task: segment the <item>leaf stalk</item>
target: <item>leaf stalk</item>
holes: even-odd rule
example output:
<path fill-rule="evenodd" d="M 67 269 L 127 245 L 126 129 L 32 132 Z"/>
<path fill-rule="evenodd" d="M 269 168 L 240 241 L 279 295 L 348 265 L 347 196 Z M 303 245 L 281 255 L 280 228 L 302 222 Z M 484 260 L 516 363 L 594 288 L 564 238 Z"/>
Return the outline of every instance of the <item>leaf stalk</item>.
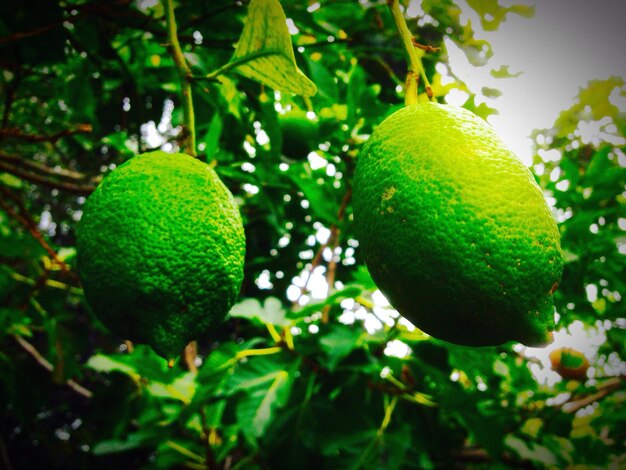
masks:
<path fill-rule="evenodd" d="M 180 81 L 183 101 L 183 109 L 184 121 L 183 130 L 185 137 L 185 152 L 194 157 L 196 156 L 195 118 L 191 85 L 192 74 L 184 55 L 178 39 L 178 35 L 174 9 L 173 0 L 164 0 L 165 14 L 167 27 L 168 47 L 177 69 Z"/>
<path fill-rule="evenodd" d="M 417 78 L 415 74 L 419 75 L 424 84 L 426 93 L 429 99 L 433 101 L 433 95 L 432 90 L 420 57 L 416 49 L 413 36 L 409 30 L 399 4 L 399 0 L 387 0 L 387 3 L 399 32 L 405 49 L 407 54 L 407 63 L 409 70 L 407 80 L 405 103 L 408 105 L 417 103 L 417 97 L 407 96 L 417 93 Z"/>

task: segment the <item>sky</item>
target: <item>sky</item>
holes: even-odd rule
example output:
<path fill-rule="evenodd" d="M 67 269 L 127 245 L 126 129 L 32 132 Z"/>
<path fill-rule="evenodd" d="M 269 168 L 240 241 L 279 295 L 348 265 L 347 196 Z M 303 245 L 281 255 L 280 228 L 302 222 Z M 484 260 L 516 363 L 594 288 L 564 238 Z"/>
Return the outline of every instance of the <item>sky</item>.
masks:
<path fill-rule="evenodd" d="M 534 5 L 535 16 L 529 19 L 510 13 L 496 32 L 482 32 L 478 16 L 462 0 L 458 3 L 464 11 L 463 20 L 470 19 L 478 38 L 490 41 L 494 54 L 485 67 L 472 67 L 461 50 L 450 42 L 446 43 L 450 65 L 455 74 L 466 82 L 470 89 L 476 92 L 485 86 L 499 89 L 503 94 L 498 99 L 486 101 L 500 113 L 488 119 L 498 133 L 526 164 L 530 164 L 531 142 L 528 137 L 533 129 L 551 127 L 559 112 L 570 107 L 579 91 L 592 79 L 605 79 L 612 75 L 626 77 L 626 29 L 623 22 L 626 17 L 626 0 L 499 0 L 502 5 L 519 4 Z M 509 65 L 510 73 L 523 72 L 518 78 L 494 79 L 489 72 L 493 69 L 497 69 L 502 65 Z"/>
<path fill-rule="evenodd" d="M 535 16 L 531 19 L 509 14 L 496 32 L 481 31 L 479 18 L 467 5 L 464 0 L 458 0 L 464 14 L 462 19 L 471 21 L 478 39 L 485 39 L 491 43 L 494 55 L 484 67 L 475 67 L 470 64 L 463 52 L 450 41 L 446 43 L 450 66 L 455 75 L 464 81 L 472 91 L 477 92 L 483 87 L 497 88 L 503 93 L 499 98 L 485 100 L 499 112 L 488 119 L 500 136 L 528 166 L 532 161 L 532 142 L 529 136 L 534 129 L 551 127 L 560 112 L 573 105 L 579 92 L 590 80 L 607 78 L 614 75 L 626 78 L 626 29 L 623 22 L 626 17 L 626 0 L 500 0 L 500 4 L 507 5 L 516 3 L 535 6 Z M 576 322 L 568 330 L 555 333 L 555 342 L 547 348 L 525 348 L 525 354 L 535 357 L 548 367 L 548 353 L 557 347 L 566 346 L 576 348 L 591 358 L 605 339 L 602 329 L 595 333 L 587 331 L 580 322 Z M 556 373 L 534 364 L 531 367 L 539 380 L 550 384 L 559 380 Z M 518 78 L 494 79 L 489 72 L 507 64 L 511 73 L 523 72 Z M 623 370 L 626 365 L 616 363 L 613 368 Z"/>

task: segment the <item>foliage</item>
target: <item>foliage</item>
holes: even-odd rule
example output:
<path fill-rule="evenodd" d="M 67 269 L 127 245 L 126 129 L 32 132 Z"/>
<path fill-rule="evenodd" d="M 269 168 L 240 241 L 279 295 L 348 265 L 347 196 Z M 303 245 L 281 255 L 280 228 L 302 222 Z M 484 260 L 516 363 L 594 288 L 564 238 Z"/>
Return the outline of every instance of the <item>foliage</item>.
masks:
<path fill-rule="evenodd" d="M 624 304 L 626 256 L 625 145 L 624 82 L 619 77 L 590 83 L 572 108 L 561 113 L 553 128 L 535 132 L 537 153 L 532 168 L 556 211 L 566 255 L 565 276 L 555 298 L 561 331 L 583 327 L 603 339 L 588 359 L 591 366 L 584 381 L 561 380 L 551 384 L 538 381 L 534 373 L 544 367 L 517 344 L 485 348 L 464 348 L 430 338 L 403 320 L 382 301 L 362 261 L 352 229 L 351 180 L 361 146 L 378 123 L 401 105 L 406 67 L 400 41 L 385 2 L 282 1 L 295 49 L 293 58 L 285 51 L 250 56 L 244 42 L 234 48 L 244 30 L 247 2 L 187 0 L 176 5 L 178 36 L 190 67 L 199 158 L 212 164 L 238 201 L 246 229 L 247 251 L 244 286 L 230 319 L 214 336 L 198 338 L 196 358 L 184 356 L 171 368 L 147 346 L 131 344 L 107 331 L 86 309 L 76 269 L 75 231 L 85 199 L 103 176 L 132 155 L 155 148 L 176 151 L 185 137 L 180 74 L 167 46 L 168 33 L 162 4 L 133 0 L 11 1 L 0 3 L 0 321 L 0 400 L 2 407 L 0 459 L 9 468 L 113 468 L 398 468 L 624 466 Z M 475 64 L 487 64 L 491 45 L 477 37 L 455 2 L 422 0 L 420 10 L 408 23 L 418 43 L 439 47 L 450 37 Z M 316 143 L 306 158 L 283 155 L 280 116 L 289 109 L 315 113 Z M 422 60 L 438 101 L 454 86 L 471 93 L 465 107 L 485 117 L 491 112 L 449 70 L 444 49 L 427 52 Z M 486 28 L 497 28 L 507 14 L 531 14 L 524 6 L 502 8 L 496 1 L 471 0 Z M 308 98 L 312 85 L 300 75 L 299 95 L 269 88 L 286 84 L 257 76 L 268 64 L 309 78 L 318 92 Z M 506 66 L 493 74 L 508 74 Z"/>

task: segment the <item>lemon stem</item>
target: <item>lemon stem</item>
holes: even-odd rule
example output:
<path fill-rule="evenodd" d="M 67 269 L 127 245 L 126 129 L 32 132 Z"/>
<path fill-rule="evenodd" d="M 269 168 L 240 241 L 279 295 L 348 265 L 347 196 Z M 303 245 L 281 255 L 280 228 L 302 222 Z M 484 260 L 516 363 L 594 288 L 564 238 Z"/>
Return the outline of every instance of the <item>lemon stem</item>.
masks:
<path fill-rule="evenodd" d="M 191 84 L 192 74 L 185 58 L 178 39 L 177 27 L 174 10 L 173 0 L 164 0 L 164 5 L 167 27 L 168 47 L 173 60 L 176 66 L 180 80 L 183 102 L 183 111 L 184 121 L 183 130 L 185 138 L 185 152 L 192 156 L 196 157 L 195 118 L 193 104 Z"/>
<path fill-rule="evenodd" d="M 423 52 L 418 52 L 414 44 L 413 37 L 407 26 L 406 21 L 400 7 L 398 0 L 387 0 L 387 3 L 399 32 L 407 54 L 407 64 L 409 69 L 405 91 L 405 105 L 414 104 L 418 101 L 416 97 L 409 96 L 417 93 L 417 76 L 421 78 L 424 84 L 426 93 L 429 99 L 433 99 L 432 90 L 420 57 Z"/>

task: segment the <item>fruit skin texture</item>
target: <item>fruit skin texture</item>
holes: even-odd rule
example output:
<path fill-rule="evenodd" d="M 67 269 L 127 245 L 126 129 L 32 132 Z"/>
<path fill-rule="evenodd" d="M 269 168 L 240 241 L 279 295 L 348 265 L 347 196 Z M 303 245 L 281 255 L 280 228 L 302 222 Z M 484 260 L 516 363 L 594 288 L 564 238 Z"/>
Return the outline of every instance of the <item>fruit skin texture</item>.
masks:
<path fill-rule="evenodd" d="M 562 378 L 566 379 L 582 381 L 586 380 L 587 376 L 587 371 L 590 366 L 589 362 L 584 354 L 574 349 L 564 347 L 553 350 L 549 355 L 549 359 L 551 363 L 552 369 L 556 371 Z"/>
<path fill-rule="evenodd" d="M 377 286 L 398 311 L 416 326 L 432 336 L 457 344 L 473 346 L 499 345 L 513 339 L 531 347 L 550 344 L 554 327 L 552 294 L 561 277 L 563 265 L 559 232 L 541 191 L 530 172 L 502 142 L 486 122 L 463 108 L 428 103 L 403 108 L 385 119 L 370 137 L 359 158 L 353 183 L 354 222 L 364 259 Z"/>
<path fill-rule="evenodd" d="M 77 261 L 85 296 L 95 315 L 113 332 L 126 339 L 150 345 L 161 356 L 171 360 L 178 355 L 189 341 L 219 325 L 224 319 L 238 295 L 242 282 L 245 251 L 245 240 L 241 216 L 232 195 L 212 168 L 190 156 L 156 151 L 134 157 L 107 175 L 86 202 L 77 231 Z"/>

